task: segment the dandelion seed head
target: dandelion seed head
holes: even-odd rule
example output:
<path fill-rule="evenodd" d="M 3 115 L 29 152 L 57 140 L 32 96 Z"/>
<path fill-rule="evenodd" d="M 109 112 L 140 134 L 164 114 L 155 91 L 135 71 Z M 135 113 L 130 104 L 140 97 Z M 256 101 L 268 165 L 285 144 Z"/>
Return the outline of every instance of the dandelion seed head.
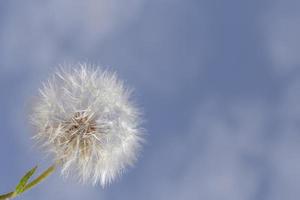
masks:
<path fill-rule="evenodd" d="M 40 94 L 33 107 L 33 111 L 31 115 L 31 120 L 36 130 L 34 137 L 46 150 L 54 155 L 55 160 L 60 162 L 62 166 L 62 175 L 76 177 L 83 182 L 91 182 L 95 184 L 99 183 L 104 186 L 112 181 L 117 177 L 129 166 L 134 165 L 143 141 L 140 125 L 140 115 L 137 108 L 133 104 L 130 98 L 131 93 L 117 77 L 114 73 L 113 73 L 83 64 L 78 64 L 69 69 L 63 67 L 54 74 L 43 86 L 40 90 Z"/>

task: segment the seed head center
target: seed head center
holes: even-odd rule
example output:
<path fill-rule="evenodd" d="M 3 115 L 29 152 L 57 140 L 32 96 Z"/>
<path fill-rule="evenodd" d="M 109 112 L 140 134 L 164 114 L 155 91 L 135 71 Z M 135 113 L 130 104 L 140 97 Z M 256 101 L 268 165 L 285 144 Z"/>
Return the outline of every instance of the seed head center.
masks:
<path fill-rule="evenodd" d="M 90 116 L 83 112 L 76 112 L 68 124 L 68 127 L 67 132 L 72 136 L 79 136 L 84 137 L 88 136 L 92 134 L 96 131 L 96 123 L 94 119 Z"/>

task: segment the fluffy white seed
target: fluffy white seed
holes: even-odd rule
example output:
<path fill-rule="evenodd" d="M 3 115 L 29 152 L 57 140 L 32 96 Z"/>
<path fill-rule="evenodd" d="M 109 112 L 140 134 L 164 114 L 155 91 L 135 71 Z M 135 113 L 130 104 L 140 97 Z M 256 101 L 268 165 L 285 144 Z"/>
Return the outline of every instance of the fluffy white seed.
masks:
<path fill-rule="evenodd" d="M 76 177 L 83 182 L 99 183 L 103 186 L 112 181 L 123 172 L 126 167 L 134 164 L 142 142 L 142 136 L 140 126 L 139 112 L 130 99 L 130 91 L 124 87 L 123 83 L 117 79 L 116 75 L 107 71 L 103 71 L 98 68 L 93 68 L 84 64 L 78 64 L 69 69 L 63 68 L 56 72 L 40 90 L 40 95 L 34 105 L 31 120 L 37 131 L 34 137 L 47 151 L 53 154 L 55 158 L 62 166 L 62 174 L 68 176 Z"/>

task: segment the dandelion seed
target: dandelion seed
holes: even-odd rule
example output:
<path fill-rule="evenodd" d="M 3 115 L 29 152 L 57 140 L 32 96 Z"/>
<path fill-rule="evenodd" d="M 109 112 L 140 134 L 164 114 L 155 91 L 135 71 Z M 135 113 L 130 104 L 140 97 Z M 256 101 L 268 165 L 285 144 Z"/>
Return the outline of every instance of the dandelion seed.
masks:
<path fill-rule="evenodd" d="M 94 69 L 84 64 L 79 64 L 68 70 L 63 68 L 56 73 L 40 90 L 40 95 L 35 103 L 31 117 L 31 121 L 37 130 L 34 138 L 44 146 L 47 151 L 53 153 L 55 160 L 60 162 L 62 166 L 62 174 L 66 176 L 74 176 L 83 182 L 99 183 L 104 186 L 112 181 L 119 175 L 129 166 L 134 164 L 143 141 L 140 126 L 139 112 L 130 99 L 130 90 L 126 89 L 121 81 L 117 79 L 116 75 L 112 73 L 98 69 Z"/>

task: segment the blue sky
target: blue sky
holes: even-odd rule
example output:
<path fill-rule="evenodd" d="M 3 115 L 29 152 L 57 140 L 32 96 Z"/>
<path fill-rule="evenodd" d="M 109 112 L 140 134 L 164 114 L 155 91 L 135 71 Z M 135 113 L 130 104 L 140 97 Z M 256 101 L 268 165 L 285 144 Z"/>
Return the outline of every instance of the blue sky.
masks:
<path fill-rule="evenodd" d="M 230 0 L 226 1 L 218 0 L 106 0 L 66 1 L 54 0 L 43 2 L 32 0 L 27 1 L 3 0 L 0 4 L 0 124 L 1 128 L 0 151 L 0 192 L 4 193 L 12 189 L 24 172 L 36 164 L 43 168 L 51 163 L 31 140 L 32 130 L 27 120 L 32 100 L 41 84 L 58 64 L 87 61 L 117 71 L 119 75 L 129 85 L 135 88 L 135 98 L 145 114 L 144 126 L 147 131 L 147 143 L 137 164 L 116 182 L 104 189 L 80 184 L 64 178 L 57 173 L 36 188 L 23 195 L 27 199 L 128 199 L 217 200 L 267 200 L 298 199 L 300 180 L 300 136 L 299 132 L 300 108 L 300 37 L 300 2 L 295 0 L 254 0 L 250 1 Z"/>

